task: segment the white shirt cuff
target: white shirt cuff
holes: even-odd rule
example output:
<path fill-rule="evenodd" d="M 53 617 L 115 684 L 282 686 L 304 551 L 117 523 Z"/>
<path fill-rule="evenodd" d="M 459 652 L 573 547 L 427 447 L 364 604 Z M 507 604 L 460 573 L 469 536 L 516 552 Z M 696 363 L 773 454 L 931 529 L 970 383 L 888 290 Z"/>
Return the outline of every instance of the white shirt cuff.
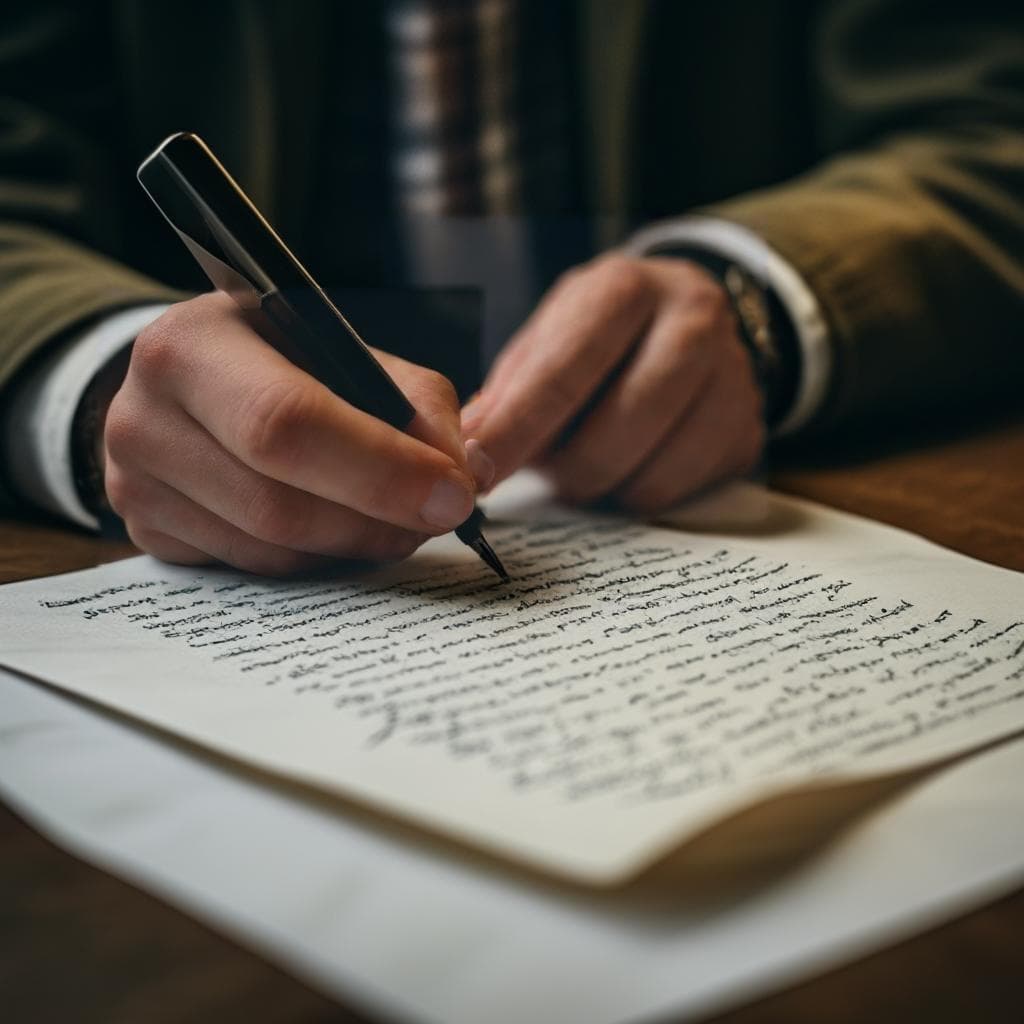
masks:
<path fill-rule="evenodd" d="M 165 304 L 155 304 L 119 311 L 56 346 L 16 385 L 7 408 L 0 417 L 0 438 L 9 479 L 18 497 L 94 531 L 100 527 L 96 519 L 82 504 L 75 485 L 72 462 L 72 423 L 81 399 L 97 372 L 147 326 L 169 307 Z"/>
<path fill-rule="evenodd" d="M 740 264 L 755 278 L 773 290 L 791 318 L 801 351 L 800 376 L 791 408 L 774 432 L 778 436 L 796 432 L 817 412 L 825 396 L 832 370 L 833 358 L 826 325 L 817 300 L 797 271 L 759 236 L 748 229 L 732 222 L 703 216 L 688 216 L 651 225 L 634 234 L 625 247 L 631 253 L 642 255 L 666 245 L 678 244 L 699 246 Z"/>

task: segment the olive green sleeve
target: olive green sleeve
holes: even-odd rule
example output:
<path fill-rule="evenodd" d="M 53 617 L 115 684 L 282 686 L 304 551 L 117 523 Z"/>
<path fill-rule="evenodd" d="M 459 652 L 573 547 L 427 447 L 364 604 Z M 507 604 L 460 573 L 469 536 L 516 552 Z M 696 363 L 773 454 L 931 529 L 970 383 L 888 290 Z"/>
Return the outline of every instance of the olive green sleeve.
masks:
<path fill-rule="evenodd" d="M 0 390 L 35 351 L 69 329 L 116 309 L 154 302 L 173 302 L 182 298 L 182 293 L 159 284 L 112 260 L 42 229 L 10 222 L 0 223 Z"/>
<path fill-rule="evenodd" d="M 155 302 L 173 302 L 183 298 L 182 294 L 152 281 L 111 260 L 41 229 L 9 222 L 0 224 L 0 408 L 4 405 L 20 369 L 45 346 L 76 327 L 119 308 Z M 0 466 L 0 514 L 15 506 Z"/>
<path fill-rule="evenodd" d="M 791 182 L 714 205 L 703 212 L 740 223 L 763 237 L 800 272 L 822 306 L 834 350 L 829 394 L 810 428 L 907 420 L 923 413 L 950 414 L 1019 396 L 1024 380 L 1024 17 L 1006 4 L 976 0 L 971 4 L 901 0 L 844 0 L 825 5 L 813 39 L 823 161 L 815 170 Z"/>

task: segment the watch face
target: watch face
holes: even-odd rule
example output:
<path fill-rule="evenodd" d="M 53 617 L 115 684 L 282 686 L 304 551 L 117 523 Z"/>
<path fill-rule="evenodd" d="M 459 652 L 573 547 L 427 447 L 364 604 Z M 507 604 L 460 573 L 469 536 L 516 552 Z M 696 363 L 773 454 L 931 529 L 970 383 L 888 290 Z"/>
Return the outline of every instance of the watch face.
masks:
<path fill-rule="evenodd" d="M 752 277 L 734 264 L 727 269 L 724 283 L 732 298 L 746 334 L 761 359 L 773 361 L 777 359 L 777 352 L 772 331 L 771 315 L 765 290 Z"/>

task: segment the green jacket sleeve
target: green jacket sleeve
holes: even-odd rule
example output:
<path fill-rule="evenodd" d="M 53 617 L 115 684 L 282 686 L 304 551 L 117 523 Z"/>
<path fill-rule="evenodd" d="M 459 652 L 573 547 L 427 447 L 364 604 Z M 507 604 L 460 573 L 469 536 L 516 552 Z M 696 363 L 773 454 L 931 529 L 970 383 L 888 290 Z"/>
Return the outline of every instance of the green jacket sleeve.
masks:
<path fill-rule="evenodd" d="M 1020 395 L 1024 380 L 1024 30 L 1022 8 L 987 0 L 923 3 L 912 0 L 845 0 L 824 6 L 814 41 L 822 150 L 833 155 L 800 179 L 713 206 L 704 212 L 738 222 L 761 235 L 800 272 L 819 300 L 830 330 L 835 357 L 831 391 L 815 422 L 820 427 L 909 419 L 923 412 L 955 415 L 963 409 Z"/>

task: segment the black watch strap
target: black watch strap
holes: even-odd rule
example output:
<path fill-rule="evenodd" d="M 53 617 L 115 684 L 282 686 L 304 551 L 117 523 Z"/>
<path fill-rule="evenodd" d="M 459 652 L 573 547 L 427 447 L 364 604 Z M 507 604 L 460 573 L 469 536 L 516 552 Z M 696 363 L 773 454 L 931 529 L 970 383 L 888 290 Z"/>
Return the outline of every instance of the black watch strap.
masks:
<path fill-rule="evenodd" d="M 71 460 L 75 485 L 79 498 L 86 509 L 97 518 L 103 536 L 123 537 L 123 525 L 108 503 L 105 495 L 102 449 L 106 413 L 112 399 L 124 378 L 130 358 L 129 345 L 105 364 L 95 375 L 83 394 L 72 421 Z"/>
<path fill-rule="evenodd" d="M 800 354 L 799 343 L 790 316 L 772 289 L 760 283 L 740 264 L 716 253 L 696 246 L 674 245 L 648 252 L 649 256 L 671 256 L 690 260 L 700 265 L 718 279 L 729 295 L 737 320 L 739 337 L 750 355 L 755 375 L 765 397 L 765 420 L 769 428 L 776 427 L 785 418 L 795 399 L 800 370 Z"/>

